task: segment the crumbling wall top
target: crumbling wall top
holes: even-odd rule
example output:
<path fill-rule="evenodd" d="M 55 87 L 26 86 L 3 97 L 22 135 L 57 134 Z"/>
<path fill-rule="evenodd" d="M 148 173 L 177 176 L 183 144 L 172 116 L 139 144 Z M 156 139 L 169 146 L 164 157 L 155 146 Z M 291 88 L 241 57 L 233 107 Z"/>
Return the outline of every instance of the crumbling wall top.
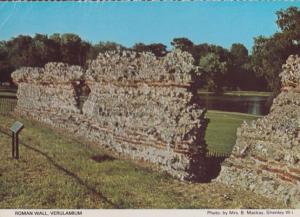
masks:
<path fill-rule="evenodd" d="M 139 53 L 132 51 L 115 51 L 104 53 L 105 54 L 100 53 L 96 59 L 90 62 L 89 67 L 86 73 L 86 80 L 89 81 L 151 81 L 172 81 L 180 83 L 186 83 L 191 82 L 192 76 L 191 78 L 192 73 L 196 71 L 196 67 L 193 65 L 194 59 L 189 53 L 178 50 L 174 50 L 162 58 L 157 58 L 154 54 L 147 52 Z"/>
<path fill-rule="evenodd" d="M 44 68 L 38 67 L 23 67 L 13 72 L 11 76 L 12 76 L 14 82 L 17 83 L 23 82 L 28 83 L 64 83 L 76 81 L 80 80 L 83 77 L 84 73 L 83 69 L 79 66 L 75 66 L 71 65 L 71 66 L 65 63 L 50 62 L 45 65 Z"/>
<path fill-rule="evenodd" d="M 282 86 L 285 87 L 296 87 L 300 86 L 300 57 L 297 55 L 290 55 L 286 62 L 287 63 L 283 65 L 283 70 L 279 75 L 281 78 Z"/>

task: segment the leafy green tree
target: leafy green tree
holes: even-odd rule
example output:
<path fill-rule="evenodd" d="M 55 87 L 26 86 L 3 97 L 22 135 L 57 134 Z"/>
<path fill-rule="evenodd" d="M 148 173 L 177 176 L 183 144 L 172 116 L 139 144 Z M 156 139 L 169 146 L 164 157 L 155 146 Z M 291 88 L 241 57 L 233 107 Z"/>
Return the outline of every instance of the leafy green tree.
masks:
<path fill-rule="evenodd" d="M 194 43 L 190 40 L 187 38 L 174 38 L 172 42 L 171 43 L 171 44 L 174 48 L 179 49 L 183 51 L 188 51 L 186 52 L 192 53 L 193 47 L 194 47 Z"/>
<path fill-rule="evenodd" d="M 147 45 L 146 45 L 142 43 L 138 43 L 133 46 L 133 50 L 140 52 L 152 52 L 155 56 L 160 57 L 165 56 L 167 53 L 166 46 L 163 44 L 159 43 L 155 43 Z"/>
<path fill-rule="evenodd" d="M 247 48 L 242 44 L 238 43 L 236 43 L 231 46 L 230 50 L 231 60 L 231 66 L 229 71 L 227 77 L 228 82 L 232 89 L 244 90 L 255 89 L 257 79 L 254 72 L 251 67 L 250 57 L 249 57 Z"/>
<path fill-rule="evenodd" d="M 35 54 L 35 50 L 33 42 L 33 39 L 29 36 L 19 35 L 21 36 L 16 37 L 11 40 L 7 42 L 8 52 L 9 50 L 8 56 L 10 63 L 16 68 L 23 66 L 32 66 L 36 65 L 37 61 L 36 59 L 37 55 Z"/>
<path fill-rule="evenodd" d="M 73 65 L 84 65 L 87 59 L 89 50 L 90 48 L 90 44 L 81 40 L 81 39 L 78 35 L 70 33 L 66 33 L 66 34 L 61 35 L 61 47 L 62 61 Z"/>
<path fill-rule="evenodd" d="M 230 50 L 231 60 L 231 66 L 228 73 L 227 78 L 228 81 L 230 81 L 231 89 L 236 90 L 249 90 L 262 91 L 266 91 L 266 80 L 262 77 L 258 77 L 255 73 L 252 67 L 251 62 L 252 56 L 248 54 L 248 51 L 246 47 L 242 44 L 237 43 L 232 45 Z"/>
<path fill-rule="evenodd" d="M 294 43 L 299 45 L 300 43 L 300 12 L 299 8 L 295 7 L 289 7 L 289 8 L 285 10 L 281 10 L 276 13 L 278 18 L 276 22 L 282 31 L 286 36 L 288 40 L 292 40 L 293 42 Z"/>
<path fill-rule="evenodd" d="M 72 34 L 65 34 L 61 35 L 56 33 L 49 37 L 46 35 L 41 34 L 37 34 L 33 37 L 24 35 L 20 35 L 15 37 L 8 41 L 4 41 L 0 42 L 0 81 L 10 81 L 10 74 L 16 69 L 23 66 L 27 66 L 40 67 L 44 66 L 48 62 L 64 62 L 75 65 L 79 65 L 84 66 L 88 57 L 91 48 L 91 44 L 87 42 L 82 40 L 78 35 Z"/>
<path fill-rule="evenodd" d="M 127 49 L 125 47 L 120 44 L 113 42 L 108 41 L 106 42 L 100 42 L 92 46 L 91 47 L 89 51 L 88 58 L 89 59 L 95 59 L 98 55 L 100 53 L 104 53 L 108 51 L 112 51 L 121 50 Z"/>
<path fill-rule="evenodd" d="M 60 45 L 54 46 L 55 44 L 51 41 L 53 40 L 49 39 L 47 35 L 40 34 L 36 34 L 33 39 L 33 45 L 35 53 L 35 58 L 36 58 L 34 67 L 35 66 L 43 66 L 48 62 L 55 62 L 60 60 L 59 57 L 60 57 L 59 53 L 60 49 Z"/>
<path fill-rule="evenodd" d="M 5 82 L 9 81 L 11 82 L 10 74 L 14 69 L 14 68 L 10 63 L 9 59 L 8 58 L 8 52 L 7 43 L 4 41 L 0 41 L 0 82 Z"/>
<path fill-rule="evenodd" d="M 259 77 L 266 79 L 268 87 L 268 89 L 277 92 L 280 88 L 280 80 L 278 75 L 282 70 L 282 64 L 284 64 L 289 55 L 293 54 L 300 53 L 298 49 L 293 45 L 292 41 L 286 39 L 282 33 L 278 33 L 269 38 L 261 37 L 255 38 L 255 44 L 253 48 L 253 54 L 252 59 L 253 69 Z"/>
<path fill-rule="evenodd" d="M 300 54 L 300 47 L 299 40 L 300 42 L 299 25 L 300 10 L 294 7 L 290 7 L 289 9 L 283 10 L 277 12 L 277 25 L 281 28 L 282 32 L 275 33 L 272 37 L 266 37 L 260 36 L 255 38 L 255 42 L 253 47 L 253 51 L 252 60 L 253 69 L 257 75 L 263 78 L 267 81 L 268 87 L 271 91 L 277 92 L 280 88 L 279 74 L 282 69 L 282 64 L 284 64 L 288 56 L 292 54 Z"/>
<path fill-rule="evenodd" d="M 200 58 L 199 65 L 199 67 L 203 75 L 202 75 L 206 82 L 207 88 L 210 91 L 217 92 L 215 93 L 220 93 L 223 91 L 224 81 L 224 77 L 227 71 L 227 69 L 226 62 L 222 62 L 217 54 L 213 53 L 208 53 L 208 54 Z"/>
<path fill-rule="evenodd" d="M 203 84 L 206 84 L 208 89 L 214 91 L 219 92 L 224 89 L 226 89 L 231 86 L 233 86 L 231 81 L 227 74 L 231 68 L 231 60 L 232 60 L 230 52 L 226 49 L 220 46 L 205 43 L 203 44 L 195 44 L 187 38 L 176 38 L 170 43 L 176 48 L 188 52 L 193 56 L 195 60 L 201 60 L 201 61 L 194 63 L 202 67 L 204 66 L 199 64 L 205 64 L 206 61 L 211 61 L 214 59 L 213 63 L 220 63 L 220 66 L 227 66 L 221 69 L 215 66 L 219 64 L 212 65 L 217 68 L 214 70 L 206 70 L 212 72 L 211 76 L 208 76 L 209 73 L 202 77 L 203 81 Z M 218 79 L 222 76 L 222 82 Z M 208 66 L 204 67 L 208 69 Z M 219 71 L 221 73 L 215 73 Z"/>
<path fill-rule="evenodd" d="M 211 85 L 208 85 L 209 89 L 216 92 L 220 92 L 225 90 L 231 87 L 232 86 L 232 82 L 229 76 L 229 71 L 232 67 L 231 58 L 230 52 L 226 49 L 220 46 L 209 44 L 199 44 L 198 46 L 194 46 L 193 52 L 193 56 L 201 60 L 204 57 L 211 56 L 209 55 L 214 54 L 216 61 L 217 62 L 222 63 L 221 65 L 227 67 L 223 68 L 219 68 L 219 70 L 220 74 L 216 74 L 216 78 L 215 76 L 214 78 L 215 81 L 219 80 L 220 77 L 222 79 L 221 80 L 217 82 L 218 89 L 212 90 L 215 88 L 211 88 Z M 205 77 L 207 83 L 210 84 L 212 82 L 206 79 L 212 79 L 208 77 Z"/>
<path fill-rule="evenodd" d="M 230 49 L 230 52 L 234 61 L 233 65 L 241 67 L 243 66 L 249 62 L 248 50 L 247 49 L 244 45 L 239 43 L 235 43 L 234 45 L 233 43 Z"/>
<path fill-rule="evenodd" d="M 47 51 L 47 59 L 48 61 L 57 62 L 62 61 L 61 43 L 60 34 L 56 33 L 53 33 L 55 34 L 49 36 L 48 40 L 46 41 Z"/>

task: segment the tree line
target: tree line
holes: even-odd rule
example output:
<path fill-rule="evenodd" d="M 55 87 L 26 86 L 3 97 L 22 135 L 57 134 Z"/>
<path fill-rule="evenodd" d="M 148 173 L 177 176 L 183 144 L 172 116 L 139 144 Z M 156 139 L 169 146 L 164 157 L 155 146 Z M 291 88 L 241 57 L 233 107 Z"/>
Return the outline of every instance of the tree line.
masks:
<path fill-rule="evenodd" d="M 279 91 L 280 85 L 278 74 L 281 72 L 282 65 L 290 54 L 300 54 L 300 10 L 296 7 L 291 7 L 285 10 L 281 10 L 276 13 L 277 17 L 276 23 L 281 30 L 270 37 L 261 36 L 255 37 L 251 55 L 243 44 L 239 43 L 235 43 L 228 49 L 221 46 L 206 43 L 196 44 L 187 38 L 174 38 L 171 43 L 172 47 L 188 52 L 194 57 L 196 65 L 202 73 L 202 81 L 201 88 L 210 91 L 219 93 L 228 90 L 242 90 Z M 161 43 L 146 44 L 142 43 L 138 43 L 129 48 L 114 42 L 101 42 L 93 44 L 82 39 L 77 35 L 72 33 L 62 34 L 56 33 L 51 35 L 37 34 L 33 37 L 24 35 L 20 35 L 7 41 L 0 41 L 0 82 L 11 81 L 10 74 L 16 69 L 22 66 L 33 66 L 42 67 L 48 62 L 63 62 L 84 67 L 86 67 L 87 60 L 92 60 L 101 52 L 103 53 L 110 50 L 134 50 L 138 52 L 152 52 L 158 57 L 162 57 L 168 53 L 167 46 Z"/>

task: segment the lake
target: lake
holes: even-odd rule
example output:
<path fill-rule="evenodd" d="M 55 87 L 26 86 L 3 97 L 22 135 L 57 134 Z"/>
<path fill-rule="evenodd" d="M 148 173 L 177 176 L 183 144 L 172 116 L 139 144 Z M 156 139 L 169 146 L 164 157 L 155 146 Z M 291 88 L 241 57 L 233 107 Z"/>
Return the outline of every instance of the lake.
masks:
<path fill-rule="evenodd" d="M 204 94 L 200 94 L 200 104 L 210 110 L 217 110 L 246 113 L 257 115 L 265 115 L 269 113 L 270 105 L 267 104 L 268 98 L 270 97 L 266 96 L 247 96 L 225 95 L 218 95 Z"/>

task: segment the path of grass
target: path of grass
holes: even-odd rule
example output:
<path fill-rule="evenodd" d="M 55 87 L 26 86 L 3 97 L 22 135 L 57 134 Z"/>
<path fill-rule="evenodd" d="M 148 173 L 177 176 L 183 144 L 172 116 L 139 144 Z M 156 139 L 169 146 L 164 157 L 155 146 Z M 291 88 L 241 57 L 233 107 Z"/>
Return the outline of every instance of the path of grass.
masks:
<path fill-rule="evenodd" d="M 155 172 L 131 161 L 119 160 L 112 160 L 106 157 L 103 162 L 96 162 L 90 158 L 98 154 L 98 159 L 104 156 L 104 152 L 98 148 L 87 146 L 83 143 L 75 141 L 67 136 L 56 132 L 39 124 L 20 119 L 26 126 L 21 133 L 20 160 L 12 160 L 10 147 L 11 139 L 0 131 L 0 208 L 272 208 L 280 208 L 282 205 L 249 192 L 230 188 L 218 183 L 200 184 L 191 184 L 178 181 L 161 172 Z M 17 118 L 0 116 L 0 128 L 7 129 Z"/>
<path fill-rule="evenodd" d="M 232 149 L 235 144 L 236 138 L 236 129 L 241 126 L 241 124 L 244 120 L 249 121 L 256 120 L 259 116 L 241 113 L 231 112 L 226 112 L 210 110 L 207 112 L 207 116 L 210 120 L 207 129 L 205 138 L 208 145 L 208 150 L 212 152 L 223 153 L 230 153 Z"/>

